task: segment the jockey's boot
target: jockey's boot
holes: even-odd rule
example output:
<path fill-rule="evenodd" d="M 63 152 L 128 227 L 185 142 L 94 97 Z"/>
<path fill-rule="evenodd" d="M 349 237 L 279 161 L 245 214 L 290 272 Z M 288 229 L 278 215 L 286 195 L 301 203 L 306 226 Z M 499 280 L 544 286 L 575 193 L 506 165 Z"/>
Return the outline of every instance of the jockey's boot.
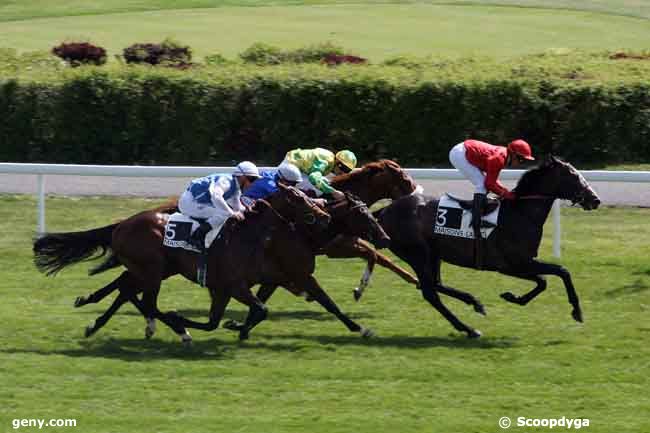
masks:
<path fill-rule="evenodd" d="M 206 248 L 205 247 L 205 238 L 207 234 L 213 228 L 208 222 L 202 221 L 199 226 L 189 238 L 190 244 L 202 252 L 205 252 Z"/>
<path fill-rule="evenodd" d="M 479 193 L 475 193 L 473 197 L 472 218 L 472 226 L 474 233 L 474 262 L 476 269 L 483 269 L 483 262 L 482 247 L 483 241 L 480 229 L 481 227 L 481 219 L 483 210 L 487 200 L 486 194 Z"/>

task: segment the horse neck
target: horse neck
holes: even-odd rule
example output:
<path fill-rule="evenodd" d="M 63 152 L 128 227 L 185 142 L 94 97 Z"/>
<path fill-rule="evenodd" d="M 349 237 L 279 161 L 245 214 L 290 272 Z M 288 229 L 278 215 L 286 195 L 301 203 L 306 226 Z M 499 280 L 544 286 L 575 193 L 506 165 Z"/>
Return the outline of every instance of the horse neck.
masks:
<path fill-rule="evenodd" d="M 267 209 L 274 214 L 274 216 L 277 221 L 276 225 L 281 225 L 286 226 L 287 230 L 297 233 L 300 236 L 306 239 L 311 243 L 315 242 L 315 239 L 319 239 L 321 235 L 317 230 L 305 224 L 301 221 L 293 221 L 281 212 L 290 206 L 282 201 L 282 204 L 274 194 L 267 199 L 272 208 Z M 278 210 L 276 206 L 280 204 L 280 210 Z"/>
<path fill-rule="evenodd" d="M 520 198 L 513 202 L 507 202 L 513 204 L 513 209 L 520 214 L 524 216 L 530 222 L 535 225 L 543 226 L 549 214 L 555 199 L 556 198 L 550 197 L 545 198 L 529 196 L 532 198 L 525 198 L 529 195 L 522 195 L 523 198 Z"/>
<path fill-rule="evenodd" d="M 328 206 L 326 210 L 331 216 L 331 220 L 325 233 L 324 237 L 331 239 L 335 235 L 343 232 L 346 226 L 346 218 L 350 215 L 345 209 L 337 210 L 332 210 L 337 208 L 333 206 Z M 350 206 L 350 203 L 346 197 L 346 202 L 341 201 L 337 202 L 341 208 L 345 207 L 346 208 Z"/>
<path fill-rule="evenodd" d="M 379 198 L 374 198 L 375 194 L 373 194 L 369 186 L 368 182 L 362 181 L 362 179 L 356 178 L 348 177 L 346 178 L 337 180 L 336 178 L 331 182 L 331 186 L 337 190 L 349 192 L 355 195 L 365 203 L 371 205 L 371 201 L 375 202 Z"/>

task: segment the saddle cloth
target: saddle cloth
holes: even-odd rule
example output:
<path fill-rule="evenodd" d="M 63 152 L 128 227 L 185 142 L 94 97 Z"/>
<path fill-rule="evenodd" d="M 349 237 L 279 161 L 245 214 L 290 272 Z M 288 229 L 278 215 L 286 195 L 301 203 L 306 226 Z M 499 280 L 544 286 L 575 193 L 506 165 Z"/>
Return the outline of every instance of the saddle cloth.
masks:
<path fill-rule="evenodd" d="M 169 216 L 165 229 L 165 233 L 163 245 L 172 248 L 181 248 L 189 251 L 200 252 L 189 243 L 189 239 L 192 233 L 199 227 L 199 223 L 195 220 L 183 214 L 177 212 Z M 205 246 L 207 250 L 217 237 L 224 224 L 209 231 L 205 238 Z"/>
<path fill-rule="evenodd" d="M 445 193 L 439 200 L 434 227 L 434 232 L 436 235 L 474 239 L 474 232 L 471 224 L 472 218 L 471 211 L 463 209 L 457 201 L 450 198 Z M 496 226 L 500 209 L 500 203 L 494 211 L 482 217 L 482 221 L 489 222 L 490 227 L 481 227 L 481 234 L 484 239 L 488 238 Z"/>

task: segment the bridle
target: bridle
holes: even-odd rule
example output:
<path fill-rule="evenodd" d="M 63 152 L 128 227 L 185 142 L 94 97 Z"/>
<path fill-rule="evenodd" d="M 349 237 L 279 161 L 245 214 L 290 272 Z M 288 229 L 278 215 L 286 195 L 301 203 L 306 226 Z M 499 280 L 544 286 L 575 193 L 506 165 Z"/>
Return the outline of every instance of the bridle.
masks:
<path fill-rule="evenodd" d="M 588 186 L 582 186 L 579 192 L 578 192 L 571 198 L 559 196 L 555 196 L 540 194 L 531 194 L 518 197 L 517 196 L 517 200 L 553 200 L 558 199 L 563 200 L 567 200 L 571 202 L 571 206 L 575 206 L 584 202 L 586 198 L 587 192 L 589 188 Z"/>
<path fill-rule="evenodd" d="M 316 224 L 317 220 L 315 213 L 318 212 L 322 212 L 318 207 L 318 206 L 309 200 L 304 200 L 309 209 L 304 210 L 302 217 L 302 221 L 305 225 L 310 226 Z M 288 198 L 288 202 L 291 207 L 295 209 L 296 205 L 293 202 L 292 198 Z M 288 194 L 297 197 L 297 194 L 292 191 L 288 191 L 287 195 Z"/>

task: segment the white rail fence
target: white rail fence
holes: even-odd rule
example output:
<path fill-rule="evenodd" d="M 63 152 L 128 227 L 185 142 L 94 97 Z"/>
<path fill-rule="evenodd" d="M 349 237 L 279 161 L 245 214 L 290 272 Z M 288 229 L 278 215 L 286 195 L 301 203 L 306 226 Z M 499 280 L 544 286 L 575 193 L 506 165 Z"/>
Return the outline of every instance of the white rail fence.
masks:
<path fill-rule="evenodd" d="M 38 232 L 43 234 L 46 230 L 45 217 L 45 175 L 107 176 L 120 177 L 185 177 L 189 178 L 198 177 L 217 172 L 226 173 L 231 173 L 234 167 L 198 167 L 176 166 L 112 166 L 90 165 L 45 164 L 10 163 L 0 163 L 0 174 L 29 174 L 37 176 L 38 211 Z M 583 176 L 590 182 L 623 182 L 650 183 L 650 172 L 636 171 L 582 171 Z M 455 169 L 405 169 L 416 180 L 462 180 L 464 176 Z M 560 208 L 559 201 L 555 201 L 553 208 L 553 254 L 556 257 L 560 258 L 561 231 Z M 504 170 L 499 178 L 506 180 L 517 180 L 525 172 L 521 170 Z"/>

